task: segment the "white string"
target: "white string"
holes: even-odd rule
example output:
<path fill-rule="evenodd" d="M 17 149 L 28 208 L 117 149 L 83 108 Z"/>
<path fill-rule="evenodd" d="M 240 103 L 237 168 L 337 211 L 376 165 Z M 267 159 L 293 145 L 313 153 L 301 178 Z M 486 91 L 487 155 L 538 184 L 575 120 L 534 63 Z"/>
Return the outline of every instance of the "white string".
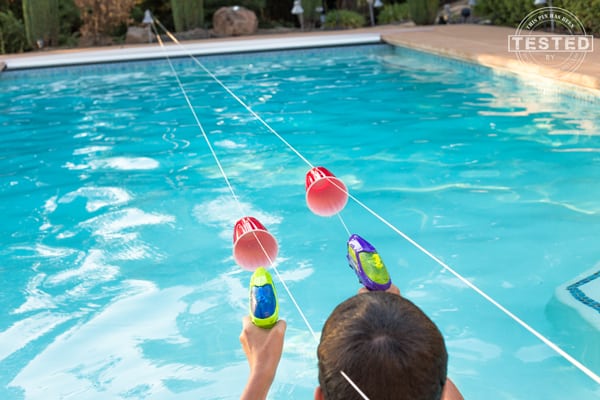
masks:
<path fill-rule="evenodd" d="M 340 213 L 335 214 L 337 215 L 340 222 L 343 226 L 346 231 L 348 236 L 350 236 L 350 232 L 343 219 Z M 335 185 L 336 185 L 335 182 L 331 182 Z"/>
<path fill-rule="evenodd" d="M 242 206 L 223 168 L 217 155 L 212 146 L 187 93 L 168 55 L 164 54 L 167 60 L 182 92 L 184 97 L 205 140 L 218 167 L 228 187 L 231 194 L 241 213 L 244 214 Z M 259 244 L 262 250 L 279 279 L 305 323 L 313 338 L 318 342 L 318 337 L 309 322 L 292 293 L 268 254 L 262 243 L 254 231 L 253 230 L 254 238 Z M 165 50 L 164 45 L 160 37 L 153 24 L 154 29 L 161 49 Z"/>
<path fill-rule="evenodd" d="M 375 217 L 426 255 L 456 277 L 458 279 L 511 318 L 520 325 L 535 336 L 549 347 L 587 375 L 596 382 L 600 384 L 600 377 L 584 365 L 563 350 L 558 346 L 522 320 L 474 284 L 453 269 L 403 232 L 375 212 L 363 203 L 349 193 L 349 197 Z"/>
<path fill-rule="evenodd" d="M 255 238 L 262 250 L 265 255 L 269 261 L 269 263 L 275 272 L 277 276 L 300 315 L 307 327 L 312 336 L 318 345 L 319 339 L 302 310 L 280 273 L 276 266 L 256 234 L 256 232 L 252 231 Z"/>
<path fill-rule="evenodd" d="M 156 21 L 159 25 L 173 41 L 184 49 L 185 49 L 189 57 L 201 68 L 216 82 L 228 93 L 257 120 L 281 141 L 301 159 L 313 169 L 313 166 L 308 159 L 307 159 L 291 145 L 264 120 L 256 113 L 228 87 L 217 77 L 209 70 L 190 52 L 179 42 L 177 38 L 160 23 L 157 19 Z"/>
<path fill-rule="evenodd" d="M 345 192 L 350 198 L 383 223 L 453 275 L 520 325 L 569 362 L 597 383 L 600 383 L 600 377 L 588 368 L 532 327 L 526 323 L 474 284 L 453 269 L 407 235 L 394 226 L 352 195 L 346 190 L 333 183 L 339 189 Z M 239 103 L 303 161 L 313 169 L 313 165 L 305 157 L 279 134 L 247 105 L 220 80 L 212 73 L 195 57 L 188 51 L 188 56 L 192 58 L 199 66 Z M 157 20 L 156 21 L 172 40 L 185 49 L 173 35 Z M 307 320 L 304 320 L 315 338 L 316 337 Z M 346 229 L 347 228 L 340 216 L 340 220 Z M 283 285 L 293 299 L 286 285 Z M 280 274 L 276 271 L 277 275 L 281 279 Z M 297 302 L 293 302 L 297 307 Z"/>
<path fill-rule="evenodd" d="M 363 399 L 368 400 L 370 400 L 369 399 L 363 391 L 355 384 L 343 370 L 341 370 L 340 373 L 357 392 Z"/>
<path fill-rule="evenodd" d="M 161 48 L 165 53 L 165 57 L 171 69 L 180 89 L 200 131 L 220 171 L 233 198 L 239 209 L 241 214 L 244 215 L 244 210 L 234 190 L 210 141 L 203 127 L 187 93 L 168 55 L 166 52 L 163 42 L 155 28 L 154 23 L 152 25 Z"/>

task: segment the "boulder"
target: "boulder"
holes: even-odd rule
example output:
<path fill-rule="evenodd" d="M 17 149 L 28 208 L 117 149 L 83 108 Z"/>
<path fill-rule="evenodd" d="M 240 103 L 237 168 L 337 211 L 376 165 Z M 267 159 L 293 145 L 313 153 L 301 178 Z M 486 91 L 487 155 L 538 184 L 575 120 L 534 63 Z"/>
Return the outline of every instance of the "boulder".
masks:
<path fill-rule="evenodd" d="M 258 20 L 254 12 L 241 6 L 234 6 L 230 7 L 221 7 L 213 14 L 213 33 L 217 36 L 233 36 L 248 35 L 256 33 L 258 29 Z"/>
<path fill-rule="evenodd" d="M 150 27 L 143 27 L 129 26 L 127 32 L 125 42 L 127 44 L 133 44 L 148 43 L 154 39 L 154 33 L 150 33 Z"/>
<path fill-rule="evenodd" d="M 0 72 L 4 71 L 7 67 L 6 63 L 5 62 L 1 62 L 0 60 Z"/>

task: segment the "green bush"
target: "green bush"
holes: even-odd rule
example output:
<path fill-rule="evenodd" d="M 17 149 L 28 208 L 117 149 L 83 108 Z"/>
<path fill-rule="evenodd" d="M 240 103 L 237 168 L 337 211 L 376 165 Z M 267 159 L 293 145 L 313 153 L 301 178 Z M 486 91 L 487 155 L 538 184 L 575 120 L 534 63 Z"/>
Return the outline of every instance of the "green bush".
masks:
<path fill-rule="evenodd" d="M 392 4 L 385 3 L 378 16 L 378 24 L 388 24 L 405 21 L 409 19 L 409 11 L 407 3 L 390 3 Z"/>
<path fill-rule="evenodd" d="M 479 16 L 491 19 L 492 24 L 499 25 L 516 27 L 528 14 L 536 8 L 532 0 L 478 0 L 473 11 Z"/>
<path fill-rule="evenodd" d="M 356 12 L 347 10 L 340 9 L 338 10 L 332 10 L 326 14 L 325 27 L 328 28 L 340 28 L 349 29 L 362 27 L 366 24 L 366 20 L 364 16 Z"/>
<path fill-rule="evenodd" d="M 590 0 L 583 2 L 579 0 L 558 0 L 552 5 L 563 8 L 573 13 L 583 25 L 586 31 L 586 34 L 592 34 L 596 36 L 600 36 L 600 0 Z"/>
<path fill-rule="evenodd" d="M 418 25 L 430 25 L 435 22 L 439 7 L 439 0 L 408 0 L 407 5 L 408 3 L 409 13 L 411 18 L 414 23 Z"/>
<path fill-rule="evenodd" d="M 493 24 L 505 26 L 517 27 L 526 16 L 536 8 L 532 1 L 528 0 L 478 0 L 475 9 L 475 13 L 479 16 L 489 18 Z M 600 35 L 600 0 L 591 0 L 584 2 L 577 0 L 553 0 L 553 6 L 565 9 L 573 13 L 585 27 L 587 34 Z"/>
<path fill-rule="evenodd" d="M 21 21 L 16 18 L 10 10 L 6 12 L 0 12 L 0 54 L 17 53 L 23 52 L 27 47 L 27 41 L 25 33 L 25 29 Z"/>
<path fill-rule="evenodd" d="M 59 0 L 59 21 L 60 25 L 59 34 L 59 45 L 64 46 L 73 47 L 77 46 L 79 39 L 79 32 L 81 25 L 80 11 L 75 4 L 73 0 Z"/>

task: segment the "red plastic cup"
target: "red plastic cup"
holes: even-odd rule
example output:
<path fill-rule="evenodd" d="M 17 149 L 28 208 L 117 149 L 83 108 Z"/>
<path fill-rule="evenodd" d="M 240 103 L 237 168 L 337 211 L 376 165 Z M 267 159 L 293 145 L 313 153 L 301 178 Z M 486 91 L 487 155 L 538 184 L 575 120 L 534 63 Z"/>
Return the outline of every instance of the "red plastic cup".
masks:
<path fill-rule="evenodd" d="M 261 266 L 266 267 L 272 264 L 278 253 L 278 244 L 274 236 L 269 233 L 262 223 L 253 217 L 247 216 L 237 221 L 234 227 L 233 240 L 233 255 L 236 262 L 243 268 L 250 271 L 254 271 Z"/>
<path fill-rule="evenodd" d="M 306 201 L 310 210 L 317 215 L 322 216 L 331 216 L 340 212 L 346 206 L 348 199 L 348 193 L 346 187 L 342 181 L 333 175 L 330 171 L 323 167 L 314 167 L 306 174 Z"/>

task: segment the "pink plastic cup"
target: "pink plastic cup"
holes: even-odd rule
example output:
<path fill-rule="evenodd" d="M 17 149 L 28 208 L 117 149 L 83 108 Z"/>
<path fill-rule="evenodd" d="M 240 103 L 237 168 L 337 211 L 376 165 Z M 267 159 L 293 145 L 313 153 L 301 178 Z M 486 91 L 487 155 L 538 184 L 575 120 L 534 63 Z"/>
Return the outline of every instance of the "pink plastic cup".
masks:
<path fill-rule="evenodd" d="M 274 236 L 269 233 L 262 223 L 253 217 L 248 216 L 242 218 L 235 223 L 233 237 L 233 253 L 235 261 L 243 268 L 247 270 L 254 271 L 260 266 L 266 267 L 272 264 L 278 253 L 278 244 Z"/>
<path fill-rule="evenodd" d="M 342 181 L 333 175 L 330 171 L 323 167 L 314 167 L 306 174 L 306 201 L 310 210 L 317 215 L 322 216 L 331 216 L 340 212 L 346 206 L 348 199 L 348 193 L 346 187 Z"/>

